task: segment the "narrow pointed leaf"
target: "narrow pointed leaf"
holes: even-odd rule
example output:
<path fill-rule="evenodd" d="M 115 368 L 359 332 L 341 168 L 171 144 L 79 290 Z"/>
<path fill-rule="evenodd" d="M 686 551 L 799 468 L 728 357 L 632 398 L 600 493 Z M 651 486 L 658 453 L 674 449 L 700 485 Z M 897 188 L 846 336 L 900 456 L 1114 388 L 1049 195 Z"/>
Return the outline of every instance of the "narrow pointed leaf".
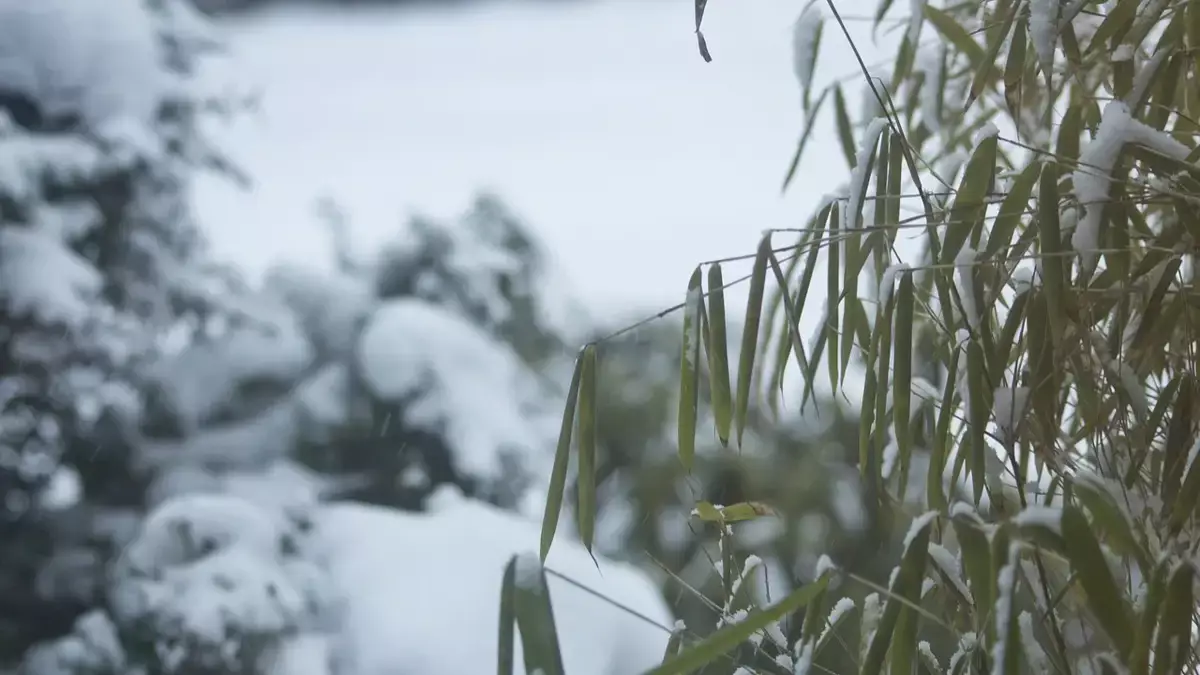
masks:
<path fill-rule="evenodd" d="M 894 344 L 893 424 L 900 456 L 901 472 L 899 485 L 900 499 L 904 499 L 912 448 L 911 411 L 913 340 L 915 295 L 912 274 L 904 271 L 901 276 L 897 293 Z"/>
<path fill-rule="evenodd" d="M 588 552 L 592 552 L 596 513 L 596 449 L 597 429 L 596 422 L 597 392 L 596 345 L 589 345 L 584 348 L 582 372 L 579 393 L 578 432 L 579 436 L 578 447 L 577 509 L 578 529 L 581 540 Z"/>
<path fill-rule="evenodd" d="M 523 657 L 527 675 L 564 675 L 564 671 L 556 626 L 544 569 L 536 558 L 518 555 L 509 563 L 513 565 L 513 604 L 517 627 L 521 636 Z"/>
<path fill-rule="evenodd" d="M 1131 655 L 1133 630 L 1132 611 L 1119 590 L 1086 517 L 1077 507 L 1069 506 L 1064 509 L 1062 517 L 1062 533 L 1068 557 L 1088 598 L 1088 606 L 1122 658 L 1127 659 Z"/>
<path fill-rule="evenodd" d="M 925 16 L 941 35 L 955 47 L 967 56 L 970 61 L 972 69 L 979 68 L 986 57 L 984 50 L 958 22 L 948 13 L 930 4 L 925 3 L 924 8 Z"/>
<path fill-rule="evenodd" d="M 804 607 L 824 590 L 828 584 L 831 573 L 827 574 L 796 590 L 780 601 L 761 610 L 751 612 L 741 621 L 724 626 L 704 640 L 688 648 L 658 667 L 650 671 L 645 675 L 682 675 L 694 672 L 733 650 L 752 636 L 772 624 Z"/>
<path fill-rule="evenodd" d="M 701 332 L 701 313 L 703 309 L 700 268 L 696 267 L 689 281 L 684 310 L 681 362 L 680 397 L 679 402 L 677 443 L 680 460 L 686 470 L 690 471 L 693 463 L 695 448 L 699 384 L 699 367 Z"/>
<path fill-rule="evenodd" d="M 749 409 L 751 386 L 758 340 L 759 328 L 769 255 L 771 251 L 771 237 L 767 233 L 760 241 L 751 275 L 749 295 L 739 359 L 737 391 L 735 401 L 735 423 L 739 448 L 741 445 Z"/>
<path fill-rule="evenodd" d="M 708 315 L 709 336 L 708 340 L 711 387 L 711 401 L 718 439 L 722 445 L 728 446 L 733 415 L 732 392 L 729 373 L 723 274 L 720 263 L 708 267 Z"/>
<path fill-rule="evenodd" d="M 567 394 L 547 497 L 547 501 L 542 523 L 540 546 L 540 558 L 544 562 L 552 545 L 557 527 L 563 501 L 571 448 L 572 432 L 574 427 L 586 346 L 577 357 L 574 370 Z"/>

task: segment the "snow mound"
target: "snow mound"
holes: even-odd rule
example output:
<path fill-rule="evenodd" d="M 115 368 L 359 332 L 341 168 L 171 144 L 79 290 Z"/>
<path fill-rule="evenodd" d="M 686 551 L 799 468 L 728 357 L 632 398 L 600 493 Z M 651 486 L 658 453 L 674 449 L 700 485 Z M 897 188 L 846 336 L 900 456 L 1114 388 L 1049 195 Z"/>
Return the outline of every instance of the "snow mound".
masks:
<path fill-rule="evenodd" d="M 264 282 L 266 292 L 278 298 L 295 313 L 318 354 L 323 359 L 343 358 L 351 354 L 354 340 L 361 322 L 369 313 L 376 300 L 369 284 L 348 275 L 323 275 L 300 265 L 275 265 L 269 272 Z"/>
<path fill-rule="evenodd" d="M 0 0 L 0 80 L 4 89 L 30 97 L 39 104 L 45 117 L 59 118 L 78 116 L 94 127 L 116 118 L 131 117 L 148 124 L 156 118 L 167 82 L 164 71 L 154 21 L 143 0 Z"/>
<path fill-rule="evenodd" d="M 331 557 L 331 574 L 338 591 L 347 599 L 344 630 L 336 649 L 338 665 L 357 675 L 387 675 L 397 673 L 436 675 L 488 672 L 496 668 L 499 599 L 504 568 L 511 556 L 537 549 L 540 533 L 539 523 L 465 498 L 443 506 L 432 514 L 416 514 L 354 504 L 334 504 L 322 510 L 314 538 L 322 546 L 342 553 Z M 566 672 L 576 675 L 627 675 L 648 670 L 660 662 L 674 621 L 654 584 L 634 568 L 601 560 L 599 572 L 582 545 L 560 536 L 547 560 L 547 576 Z M 656 626 L 558 577 L 556 572 L 649 619 Z M 516 671 L 524 671 L 518 640 Z"/>
<path fill-rule="evenodd" d="M 481 479 L 502 476 L 504 459 L 514 454 L 526 455 L 531 451 L 547 455 L 557 434 L 557 421 L 552 416 L 545 396 L 533 373 L 523 364 L 513 350 L 461 317 L 419 299 L 399 299 L 383 304 L 368 321 L 361 338 L 358 354 L 360 374 L 372 394 L 383 400 L 402 404 L 402 423 L 445 436 L 458 468 Z"/>
<path fill-rule="evenodd" d="M 171 499 L 150 514 L 137 538 L 124 550 L 113 568 L 109 599 L 114 619 L 126 632 L 148 642 L 163 672 L 247 672 L 289 638 L 317 624 L 333 605 L 324 571 L 306 556 L 305 535 L 287 515 L 232 495 L 196 494 Z"/>
<path fill-rule="evenodd" d="M 100 293 L 102 278 L 88 262 L 52 238 L 34 230 L 14 227 L 0 228 L 0 298 L 11 312 L 21 315 L 28 313 L 46 324 L 79 327 L 91 316 L 93 303 Z"/>

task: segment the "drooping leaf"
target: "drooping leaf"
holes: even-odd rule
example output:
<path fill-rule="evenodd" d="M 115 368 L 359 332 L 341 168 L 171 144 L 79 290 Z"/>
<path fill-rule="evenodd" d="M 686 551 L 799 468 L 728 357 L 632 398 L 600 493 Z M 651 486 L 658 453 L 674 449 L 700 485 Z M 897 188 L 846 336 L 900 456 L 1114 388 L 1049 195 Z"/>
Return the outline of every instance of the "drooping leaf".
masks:
<path fill-rule="evenodd" d="M 759 327 L 768 263 L 768 257 L 771 251 L 771 238 L 768 232 L 760 241 L 751 275 L 749 295 L 739 359 L 737 391 L 735 401 L 735 423 L 739 448 L 741 446 L 749 409 L 752 377 L 759 335 Z"/>
<path fill-rule="evenodd" d="M 542 525 L 540 547 L 540 559 L 544 562 L 553 542 L 563 501 L 570 454 L 572 435 L 575 423 L 577 400 L 578 402 L 586 345 L 577 356 L 571 382 L 568 389 L 553 466 Z"/>
<path fill-rule="evenodd" d="M 696 267 L 689 281 L 684 310 L 682 346 L 681 353 L 681 370 L 677 441 L 680 460 L 686 470 L 690 471 L 694 460 L 699 386 L 699 367 L 701 332 L 701 313 L 703 309 L 700 268 Z"/>
<path fill-rule="evenodd" d="M 972 69 L 980 68 L 986 57 L 984 50 L 971 36 L 949 13 L 925 2 L 923 8 L 926 17 L 946 40 L 968 57 L 970 61 Z"/>
<path fill-rule="evenodd" d="M 523 657 L 527 675 L 565 675 L 551 601 L 544 568 L 536 558 L 519 554 L 511 557 L 509 565 L 513 567 L 511 587 L 513 610 L 521 637 Z"/>
<path fill-rule="evenodd" d="M 785 192 L 793 179 L 799 166 L 808 142 L 810 138 L 820 111 L 832 88 L 826 86 L 808 112 L 806 121 L 795 151 L 787 169 L 780 191 Z"/>
<path fill-rule="evenodd" d="M 711 403 L 718 438 L 722 445 L 728 445 L 733 417 L 733 399 L 728 362 L 728 347 L 726 331 L 726 319 L 723 275 L 720 262 L 708 267 L 708 308 L 707 312 L 709 329 L 708 343 L 709 347 L 709 366 L 712 390 Z"/>
<path fill-rule="evenodd" d="M 1108 566 L 1105 557 L 1083 512 L 1076 507 L 1069 505 L 1063 509 L 1062 522 L 1062 534 L 1066 547 L 1066 553 L 1083 589 L 1087 595 L 1089 608 L 1123 659 L 1128 659 L 1131 651 L 1133 634 L 1132 609 L 1124 599 Z"/>
<path fill-rule="evenodd" d="M 873 674 L 883 672 L 883 664 L 894 636 L 894 631 L 902 608 L 907 604 L 920 603 L 920 593 L 927 563 L 930 532 L 934 521 L 932 517 L 920 516 L 913 524 L 905 541 L 905 549 L 902 555 L 899 569 L 889 590 L 890 594 L 860 670 L 861 675 Z"/>
<path fill-rule="evenodd" d="M 578 434 L 577 518 L 580 538 L 588 552 L 592 552 L 596 513 L 596 447 L 597 431 L 596 420 L 597 398 L 596 345 L 586 345 L 582 357 L 583 362 L 579 393 Z"/>

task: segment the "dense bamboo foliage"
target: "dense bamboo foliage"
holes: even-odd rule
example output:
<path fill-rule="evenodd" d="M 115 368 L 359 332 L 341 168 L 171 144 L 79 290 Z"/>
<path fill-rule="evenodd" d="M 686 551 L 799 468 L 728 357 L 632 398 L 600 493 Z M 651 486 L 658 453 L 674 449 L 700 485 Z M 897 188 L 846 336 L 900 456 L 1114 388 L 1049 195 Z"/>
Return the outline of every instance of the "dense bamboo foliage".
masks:
<path fill-rule="evenodd" d="M 806 141 L 817 124 L 834 126 L 850 168 L 845 189 L 823 200 L 800 232 L 768 231 L 759 243 L 748 278 L 733 279 L 718 263 L 696 267 L 682 303 L 678 431 L 679 461 L 691 467 L 697 434 L 709 434 L 737 453 L 750 411 L 763 401 L 771 411 L 813 405 L 816 388 L 861 398 L 858 471 L 873 508 L 906 535 L 892 578 L 857 603 L 846 598 L 862 578 L 825 560 L 812 579 L 790 594 L 759 603 L 739 589 L 756 567 L 731 554 L 721 560 L 728 598 L 720 629 L 700 640 L 681 627 L 658 673 L 805 673 L 833 648 L 847 651 L 859 673 L 1196 673 L 1196 587 L 1200 498 L 1200 382 L 1196 369 L 1200 307 L 1194 252 L 1200 238 L 1200 4 L 1198 0 L 1013 0 L 896 6 L 882 0 L 875 22 L 900 18 L 905 32 L 888 77 L 861 76 L 874 102 L 853 120 L 842 81 L 814 91 L 822 42 L 850 37 L 832 0 L 806 5 L 795 27 L 795 68 L 805 101 L 806 123 L 784 188 L 803 165 Z M 578 465 L 578 531 L 590 547 L 595 495 L 587 488 L 595 462 L 597 350 L 601 343 L 583 347 L 571 387 L 544 526 L 543 559 L 552 541 L 572 457 Z M 697 504 L 694 516 L 727 534 L 747 520 L 773 517 L 770 503 L 749 501 L 730 505 Z M 750 290 L 741 335 L 728 335 L 724 287 L 747 282 Z M 712 428 L 697 424 L 700 382 L 711 392 Z M 504 625 L 545 622 L 510 601 Z M 512 588 L 539 587 L 537 573 L 509 574 Z M 700 31 L 705 0 L 697 0 L 696 28 L 703 56 L 710 54 Z M 525 653 L 554 648 L 521 632 Z M 525 662 L 554 674 L 555 658 L 541 655 Z M 726 357 L 726 345 L 739 346 L 736 363 Z"/>

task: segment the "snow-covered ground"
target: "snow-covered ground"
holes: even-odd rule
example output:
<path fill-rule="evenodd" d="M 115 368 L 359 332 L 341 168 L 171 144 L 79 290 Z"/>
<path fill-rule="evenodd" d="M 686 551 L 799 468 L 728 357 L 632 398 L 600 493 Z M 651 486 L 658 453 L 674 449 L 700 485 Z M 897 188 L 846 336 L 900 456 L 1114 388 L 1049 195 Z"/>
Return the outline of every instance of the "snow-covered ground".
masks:
<path fill-rule="evenodd" d="M 812 139 L 800 176 L 784 198 L 778 189 L 803 123 L 791 54 L 791 26 L 804 4 L 793 0 L 711 1 L 703 28 L 715 61 L 706 64 L 696 51 L 691 1 L 604 0 L 561 4 L 505 2 L 457 10 L 278 10 L 228 23 L 239 71 L 264 91 L 262 114 L 227 131 L 228 145 L 258 182 L 245 194 L 214 180 L 200 185 L 196 200 L 219 253 L 258 276 L 274 258 L 329 265 L 330 238 L 313 215 L 314 200 L 327 193 L 346 205 L 359 246 L 368 253 L 411 212 L 450 216 L 464 210 L 476 189 L 489 188 L 511 204 L 539 234 L 582 298 L 597 312 L 673 304 L 681 299 L 689 272 L 698 261 L 753 251 L 762 228 L 801 226 L 819 199 L 849 177 L 830 125 Z M 896 32 L 879 31 L 882 48 L 871 47 L 870 23 L 860 20 L 874 13 L 874 0 L 841 0 L 838 4 L 869 64 L 891 54 Z M 826 27 L 814 91 L 834 76 L 853 76 L 858 67 L 836 23 Z M 861 85 L 852 80 L 847 87 L 854 113 Z"/>

